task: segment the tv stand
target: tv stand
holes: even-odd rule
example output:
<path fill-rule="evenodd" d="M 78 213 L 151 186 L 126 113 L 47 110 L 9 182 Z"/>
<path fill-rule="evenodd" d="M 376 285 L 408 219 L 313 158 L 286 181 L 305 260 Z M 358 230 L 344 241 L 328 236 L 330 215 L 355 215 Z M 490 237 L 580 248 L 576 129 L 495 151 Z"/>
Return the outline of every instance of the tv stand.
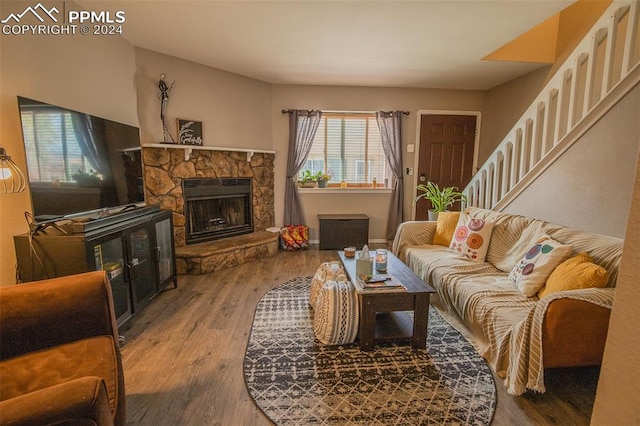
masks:
<path fill-rule="evenodd" d="M 142 206 L 135 209 L 125 209 L 105 217 L 93 216 L 79 216 L 61 221 L 53 221 L 36 226 L 31 233 L 14 236 L 19 275 L 22 281 L 33 281 L 97 270 L 104 270 L 110 279 L 118 327 L 122 325 L 145 306 L 170 283 L 177 287 L 172 218 L 172 211 L 161 210 L 156 206 Z"/>
<path fill-rule="evenodd" d="M 149 214 L 152 214 L 159 211 L 159 206 L 155 205 L 137 207 L 136 204 L 105 211 L 100 210 L 64 217 L 72 223 L 71 228 L 71 233 L 82 233 L 97 230 L 103 227 L 111 226 Z"/>

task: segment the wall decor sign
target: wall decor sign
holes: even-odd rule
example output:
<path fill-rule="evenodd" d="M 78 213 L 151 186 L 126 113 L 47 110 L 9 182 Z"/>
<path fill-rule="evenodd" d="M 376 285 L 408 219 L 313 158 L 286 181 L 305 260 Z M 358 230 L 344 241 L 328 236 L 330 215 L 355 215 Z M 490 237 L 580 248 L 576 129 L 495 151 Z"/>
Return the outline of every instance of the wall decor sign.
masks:
<path fill-rule="evenodd" d="M 188 120 L 177 118 L 178 126 L 178 143 L 186 145 L 203 145 L 202 128 L 202 122 L 198 121 Z"/>

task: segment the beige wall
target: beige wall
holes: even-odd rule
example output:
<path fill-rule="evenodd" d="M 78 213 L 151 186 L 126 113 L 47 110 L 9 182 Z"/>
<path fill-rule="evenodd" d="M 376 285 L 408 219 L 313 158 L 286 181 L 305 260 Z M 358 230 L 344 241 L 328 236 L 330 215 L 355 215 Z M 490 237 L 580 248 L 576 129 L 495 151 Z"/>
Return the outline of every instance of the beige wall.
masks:
<path fill-rule="evenodd" d="M 263 149 L 271 150 L 271 85 L 266 83 L 159 53 L 139 48 L 135 48 L 137 65 L 136 82 L 138 97 L 138 114 L 140 119 L 141 139 L 142 144 L 163 142 L 158 83 L 161 74 L 165 74 L 165 81 L 169 84 L 176 81 L 169 95 L 166 121 L 173 137 L 177 140 L 176 122 L 177 118 L 201 121 L 203 125 L 203 144 L 209 146 Z"/>
<path fill-rule="evenodd" d="M 346 189 L 348 190 L 340 190 L 337 194 L 318 191 L 310 191 L 301 195 L 305 217 L 305 224 L 309 226 L 310 242 L 317 242 L 319 234 L 319 222 L 317 218 L 317 214 L 356 214 L 365 213 L 369 218 L 369 240 L 375 242 L 382 243 L 386 242 L 386 228 L 391 197 L 391 190 L 373 190 L 367 191 Z"/>
<path fill-rule="evenodd" d="M 637 276 L 640 271 L 640 246 L 636 242 L 636 238 L 640 238 L 640 215 L 631 214 L 628 219 L 625 243 L 610 322 L 606 347 L 591 421 L 591 425 L 640 425 L 640 335 L 638 331 L 640 327 L 640 287 Z M 635 182 L 631 205 L 631 212 L 640 211 L 640 160 L 636 164 Z"/>
<path fill-rule="evenodd" d="M 548 76 L 551 66 L 546 66 L 538 70 L 491 89 L 487 93 L 481 132 L 482 143 L 478 153 L 478 166 L 482 165 L 498 146 L 538 95 Z"/>
<path fill-rule="evenodd" d="M 22 170 L 26 171 L 24 146 L 22 139 L 16 95 L 22 95 L 132 125 L 138 125 L 136 110 L 136 95 L 134 85 L 135 66 L 134 49 L 128 42 L 118 36 L 71 35 L 67 36 L 2 36 L 0 38 L 0 62 L 2 66 L 0 76 L 0 145 L 6 149 Z M 24 218 L 24 211 L 31 211 L 29 194 L 26 190 L 23 194 L 0 194 L 0 284 L 5 285 L 15 283 L 15 255 L 12 236 L 28 232 L 28 227 Z M 0 16 L 23 9 L 24 3 L 1 1 L 0 6 Z M 76 7 L 72 2 L 68 2 L 68 7 Z"/>
<path fill-rule="evenodd" d="M 502 86 L 487 92 L 338 87 L 273 86 L 133 47 L 118 36 L 34 36 L 0 36 L 0 143 L 21 167 L 26 170 L 16 99 L 18 94 L 142 127 L 143 142 L 159 142 L 162 138 L 156 85 L 160 73 L 166 73 L 168 81 L 177 80 L 170 99 L 168 113 L 171 125 L 176 116 L 204 121 L 205 145 L 276 149 L 276 222 L 281 225 L 288 134 L 287 119 L 279 110 L 291 108 L 316 108 L 332 110 L 408 110 L 412 113 L 404 122 L 404 144 L 416 143 L 417 111 L 423 109 L 484 111 L 483 121 L 487 134 L 487 144 L 481 147 L 483 159 L 492 150 L 490 140 L 512 126 L 518 116 L 506 118 L 515 108 L 510 102 L 525 99 L 509 93 L 525 93 L 529 90 Z M 622 236 L 628 219 L 625 248 L 604 362 L 593 415 L 593 424 L 637 424 L 640 420 L 638 353 L 640 288 L 635 277 L 640 269 L 640 249 L 633 242 L 640 233 L 640 218 L 629 214 L 631 183 L 635 180 L 631 212 L 640 209 L 640 174 L 635 174 L 639 130 L 637 116 L 640 106 L 637 88 L 602 120 L 562 159 L 507 210 L 591 230 Z M 372 216 L 371 239 L 383 238 L 389 194 L 328 195 L 302 194 L 312 232 L 317 232 L 315 214 L 337 212 L 364 212 Z M 30 210 L 29 194 L 0 194 L 0 285 L 13 284 L 15 260 L 12 236 L 28 231 L 22 212 Z M 410 212 L 414 181 L 410 176 L 405 185 L 406 211 Z M 1 1 L 0 17 L 24 5 Z M 250 125 L 236 119 L 235 112 L 246 112 L 257 117 Z M 414 166 L 414 155 L 404 151 L 404 167 Z"/>
<path fill-rule="evenodd" d="M 281 155 L 276 155 L 276 191 L 275 200 L 277 225 L 282 225 L 288 140 L 288 116 L 281 113 L 282 109 L 311 109 L 356 111 L 401 110 L 410 112 L 410 116 L 403 116 L 403 168 L 414 167 L 414 153 L 406 152 L 406 144 L 416 144 L 417 112 L 421 110 L 444 110 L 479 111 L 483 109 L 485 92 L 478 91 L 420 89 L 282 85 L 274 85 L 272 114 L 273 124 L 273 146 Z M 317 238 L 317 214 L 328 213 L 364 213 L 370 216 L 370 239 L 379 240 L 385 238 L 387 216 L 390 200 L 390 194 L 377 193 L 371 194 L 354 194 L 346 190 L 344 193 L 327 195 L 316 193 L 307 193 L 301 194 L 305 215 L 312 239 Z M 414 195 L 415 176 L 405 176 L 405 213 L 407 219 L 411 217 L 412 203 Z"/>
<path fill-rule="evenodd" d="M 505 211 L 537 218 L 586 230 L 624 238 L 634 178 L 639 143 L 640 125 L 638 114 L 640 107 L 640 85 L 638 85 L 628 94 L 607 114 L 514 201 L 506 207 Z"/>
<path fill-rule="evenodd" d="M 2 36 L 2 125 L 3 145 L 24 168 L 24 153 L 15 98 L 18 94 L 101 116 L 141 127 L 142 144 L 162 142 L 162 128 L 159 116 L 158 79 L 164 73 L 167 82 L 176 82 L 170 95 L 167 116 L 172 135 L 176 135 L 175 118 L 183 118 L 203 121 L 204 145 L 276 150 L 276 223 L 282 226 L 284 185 L 288 137 L 288 117 L 279 113 L 284 108 L 313 108 L 329 110 L 408 110 L 412 115 L 405 117 L 403 128 L 403 145 L 416 144 L 417 110 L 434 110 L 483 111 L 487 92 L 475 91 L 320 86 L 297 86 L 273 85 L 147 50 L 133 47 L 119 37 L 6 37 Z M 343 194 L 302 194 L 307 219 L 313 239 L 317 231 L 317 213 L 364 212 L 371 217 L 371 239 L 384 239 L 390 196 L 388 192 L 357 194 L 347 192 Z M 4 196 L 0 199 L 0 255 L 3 260 L 0 277 L 4 283 L 13 282 L 14 254 L 12 236 L 28 231 L 21 212 L 30 210 L 29 195 L 24 193 Z M 405 218 L 411 217 L 415 176 L 405 176 Z M 404 168 L 414 166 L 414 154 L 404 150 Z M 2 2 L 3 11 L 16 9 L 10 3 Z M 513 91 L 518 92 L 516 81 Z"/>

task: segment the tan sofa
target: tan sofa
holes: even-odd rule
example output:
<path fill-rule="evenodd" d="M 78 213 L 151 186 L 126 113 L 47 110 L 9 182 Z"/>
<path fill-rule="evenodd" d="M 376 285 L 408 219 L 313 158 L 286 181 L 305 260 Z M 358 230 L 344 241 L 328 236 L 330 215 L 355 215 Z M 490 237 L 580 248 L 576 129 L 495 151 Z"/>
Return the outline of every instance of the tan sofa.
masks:
<path fill-rule="evenodd" d="M 521 394 L 528 389 L 544 393 L 544 368 L 598 365 L 602 360 L 614 290 L 623 244 L 621 239 L 577 230 L 525 217 L 469 207 L 469 216 L 495 222 L 485 262 L 476 262 L 462 257 L 445 246 L 432 244 L 437 222 L 405 222 L 399 227 L 393 245 L 393 252 L 418 275 L 437 290 L 432 303 L 464 329 L 480 353 L 500 376 L 504 378 L 508 393 Z M 604 267 L 609 273 L 607 287 L 557 292 L 541 298 L 525 296 L 508 277 L 510 271 L 542 233 L 561 243 L 573 245 L 573 254 L 583 251 L 589 252 L 595 263 Z"/>
<path fill-rule="evenodd" d="M 107 425 L 125 425 L 125 401 L 124 378 L 110 285 L 103 272 L 92 272 L 0 288 L 0 425 L 76 425 L 80 424 Z"/>

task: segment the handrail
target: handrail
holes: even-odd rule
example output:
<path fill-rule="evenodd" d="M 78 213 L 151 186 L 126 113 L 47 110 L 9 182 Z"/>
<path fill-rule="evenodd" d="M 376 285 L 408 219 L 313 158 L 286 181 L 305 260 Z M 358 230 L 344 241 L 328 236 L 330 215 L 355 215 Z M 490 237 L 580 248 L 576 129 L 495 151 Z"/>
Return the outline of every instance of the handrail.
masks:
<path fill-rule="evenodd" d="M 614 0 L 583 40 L 561 66 L 503 140 L 473 177 L 463 192 L 467 197 L 467 205 L 496 210 L 502 210 L 525 189 L 621 98 L 640 81 L 640 30 L 640 0 Z"/>

